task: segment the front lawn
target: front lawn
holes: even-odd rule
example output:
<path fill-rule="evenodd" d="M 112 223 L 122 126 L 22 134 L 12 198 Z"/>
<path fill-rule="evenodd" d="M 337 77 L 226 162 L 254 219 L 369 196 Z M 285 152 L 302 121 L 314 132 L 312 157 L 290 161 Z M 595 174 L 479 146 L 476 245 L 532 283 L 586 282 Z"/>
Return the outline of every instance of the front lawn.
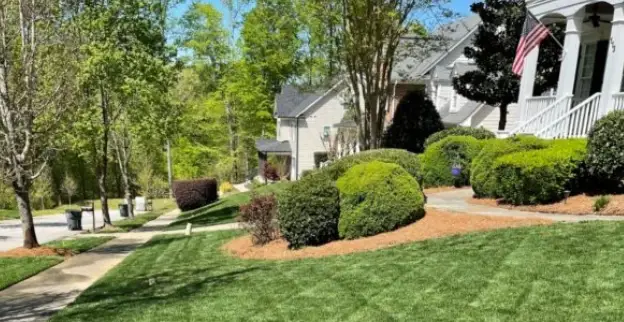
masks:
<path fill-rule="evenodd" d="M 0 257 L 0 290 L 30 277 L 63 261 L 63 256 L 42 256 L 40 257 Z M 75 254 L 81 253 L 105 243 L 114 237 L 91 237 L 89 238 L 83 238 L 68 240 L 53 241 L 42 246 L 66 249 Z"/>
<path fill-rule="evenodd" d="M 201 208 L 183 213 L 179 216 L 177 221 L 173 222 L 170 229 L 182 229 L 187 223 L 191 223 L 195 226 L 208 226 L 235 222 L 238 215 L 239 206 L 250 201 L 252 193 L 264 194 L 275 193 L 285 188 L 290 182 L 282 182 L 264 186 L 254 189 L 253 191 L 241 193 L 235 193 L 222 198 L 216 202 Z"/>
<path fill-rule="evenodd" d="M 606 222 L 593 222 L 501 230 L 419 242 L 377 251 L 325 258 L 288 261 L 247 261 L 224 255 L 219 247 L 242 232 L 230 231 L 185 236 L 159 236 L 140 249 L 82 294 L 75 303 L 53 317 L 54 321 L 397 321 L 621 321 L 624 317 L 624 223 Z"/>

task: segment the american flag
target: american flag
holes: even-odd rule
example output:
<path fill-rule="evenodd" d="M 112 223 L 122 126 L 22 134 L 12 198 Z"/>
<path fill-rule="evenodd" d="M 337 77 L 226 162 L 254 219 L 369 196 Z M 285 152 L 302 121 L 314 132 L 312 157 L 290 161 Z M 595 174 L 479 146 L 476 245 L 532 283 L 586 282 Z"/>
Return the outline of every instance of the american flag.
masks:
<path fill-rule="evenodd" d="M 511 71 L 517 75 L 521 76 L 524 68 L 525 60 L 526 56 L 548 36 L 550 32 L 549 29 L 536 18 L 527 10 L 527 14 L 519 44 L 518 44 L 514 61 Z"/>

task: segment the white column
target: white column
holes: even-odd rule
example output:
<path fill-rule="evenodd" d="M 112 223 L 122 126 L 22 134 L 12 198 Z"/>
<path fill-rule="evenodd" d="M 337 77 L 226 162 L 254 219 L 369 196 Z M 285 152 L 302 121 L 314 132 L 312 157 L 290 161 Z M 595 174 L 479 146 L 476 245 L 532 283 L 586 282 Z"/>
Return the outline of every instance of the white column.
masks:
<path fill-rule="evenodd" d="M 601 109 L 602 113 L 607 113 L 612 109 L 611 100 L 613 94 L 620 92 L 624 70 L 624 3 L 621 3 L 614 5 L 614 14 L 612 24 L 610 41 L 602 88 L 602 94 Z"/>
<path fill-rule="evenodd" d="M 564 43 L 563 59 L 561 63 L 560 73 L 558 82 L 557 95 L 558 99 L 566 95 L 570 95 L 574 93 L 574 87 L 576 78 L 578 61 L 581 41 L 581 37 L 583 18 L 582 16 L 572 16 L 567 19 L 566 33 Z"/>
<path fill-rule="evenodd" d="M 537 65 L 539 56 L 539 46 L 536 46 L 525 58 L 525 63 L 521 79 L 518 102 L 521 111 L 520 116 L 521 122 L 527 121 L 526 114 L 526 100 L 533 96 L 534 87 L 537 69 Z"/>

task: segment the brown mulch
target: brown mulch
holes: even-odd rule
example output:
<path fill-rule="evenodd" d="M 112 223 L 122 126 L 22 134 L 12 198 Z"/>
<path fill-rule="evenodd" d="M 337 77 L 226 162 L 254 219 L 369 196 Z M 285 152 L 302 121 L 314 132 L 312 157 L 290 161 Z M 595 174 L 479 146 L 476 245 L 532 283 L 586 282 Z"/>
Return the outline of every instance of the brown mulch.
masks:
<path fill-rule="evenodd" d="M 567 201 L 561 201 L 556 203 L 541 205 L 519 206 L 515 206 L 503 203 L 501 200 L 489 199 L 468 198 L 467 201 L 469 203 L 486 206 L 534 212 L 551 213 L 578 215 L 590 215 L 594 214 L 599 215 L 624 216 L 624 195 L 609 195 L 610 201 L 608 205 L 600 212 L 594 212 L 593 207 L 595 200 L 600 196 L 590 196 L 583 194 L 569 197 Z"/>
<path fill-rule="evenodd" d="M 308 247 L 297 250 L 289 250 L 286 241 L 282 239 L 274 241 L 264 246 L 253 246 L 249 236 L 244 236 L 233 240 L 222 247 L 226 252 L 237 257 L 247 259 L 266 259 L 275 260 L 309 258 L 315 258 L 375 250 L 405 243 L 478 231 L 484 231 L 502 228 L 552 224 L 552 221 L 537 218 L 531 219 L 470 215 L 446 212 L 434 209 L 428 209 L 425 217 L 417 222 L 392 232 L 385 233 L 370 237 L 353 240 L 344 240 L 332 242 L 318 247 Z"/>
<path fill-rule="evenodd" d="M 74 255 L 71 250 L 60 248 L 54 248 L 42 246 L 37 248 L 27 249 L 22 247 L 16 248 L 6 251 L 0 252 L 0 258 L 5 257 L 34 257 L 53 256 L 57 256 L 70 257 Z"/>

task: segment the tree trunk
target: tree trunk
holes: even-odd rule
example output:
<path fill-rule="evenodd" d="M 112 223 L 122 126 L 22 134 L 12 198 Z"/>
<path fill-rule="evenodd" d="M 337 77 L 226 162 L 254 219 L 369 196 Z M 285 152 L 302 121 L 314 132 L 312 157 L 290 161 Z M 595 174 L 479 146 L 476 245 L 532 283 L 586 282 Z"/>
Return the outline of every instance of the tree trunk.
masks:
<path fill-rule="evenodd" d="M 104 226 L 112 225 L 109 212 L 106 182 L 108 169 L 108 143 L 110 127 L 110 121 L 108 113 L 108 105 L 105 91 L 101 87 L 101 104 L 103 128 L 103 135 L 101 145 L 101 153 L 99 163 L 98 185 L 100 194 L 103 222 Z"/>
<path fill-rule="evenodd" d="M 124 197 L 128 206 L 128 210 L 129 214 L 130 217 L 134 217 L 134 210 L 132 198 L 132 194 L 131 190 L 130 181 L 128 175 L 122 172 L 122 177 L 124 188 Z"/>
<path fill-rule="evenodd" d="M 40 246 L 37 240 L 31 208 L 30 203 L 30 198 L 28 188 L 21 184 L 14 182 L 13 185 L 14 192 L 16 196 L 17 205 L 19 210 L 21 220 L 24 239 L 23 243 L 23 247 L 28 249 L 35 248 Z"/>
<path fill-rule="evenodd" d="M 71 199 L 71 195 L 69 195 L 68 197 L 69 201 L 68 199 L 69 202 L 69 205 L 72 205 Z"/>
<path fill-rule="evenodd" d="M 505 102 L 502 102 L 499 108 L 500 112 L 500 116 L 499 121 L 498 130 L 502 131 L 505 130 L 507 121 L 508 107 L 509 103 Z"/>

